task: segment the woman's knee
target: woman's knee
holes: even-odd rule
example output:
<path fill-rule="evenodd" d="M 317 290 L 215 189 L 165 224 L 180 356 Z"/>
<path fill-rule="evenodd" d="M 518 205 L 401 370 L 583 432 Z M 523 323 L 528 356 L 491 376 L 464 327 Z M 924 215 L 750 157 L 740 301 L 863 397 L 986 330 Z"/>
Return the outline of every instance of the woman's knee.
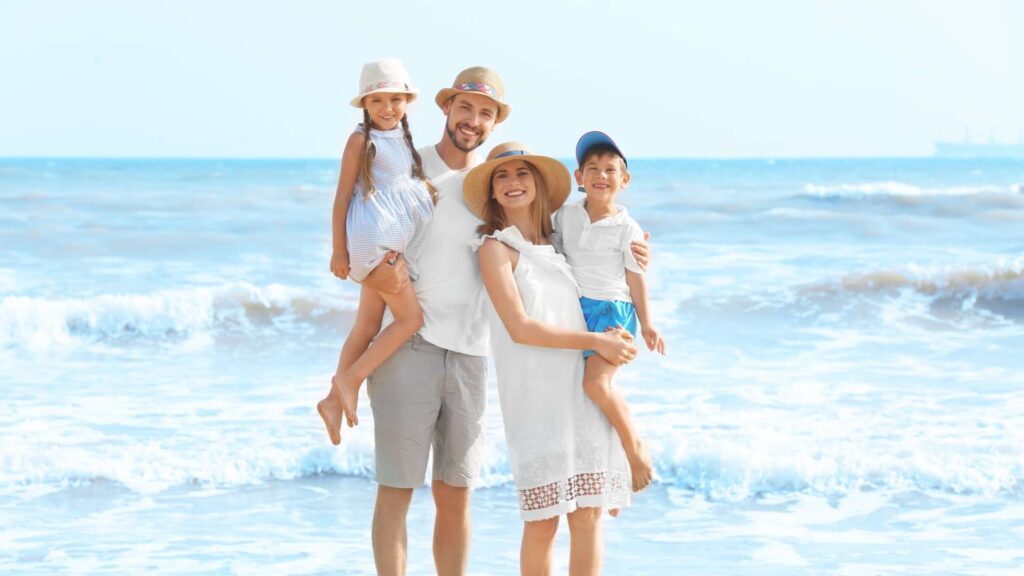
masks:
<path fill-rule="evenodd" d="M 599 525 L 602 515 L 602 508 L 596 507 L 583 507 L 575 510 L 567 515 L 570 530 L 589 529 L 593 529 Z"/>
<path fill-rule="evenodd" d="M 554 539 L 557 532 L 559 517 L 535 521 L 529 521 L 524 523 L 524 538 L 528 538 L 536 540 L 547 540 Z"/>

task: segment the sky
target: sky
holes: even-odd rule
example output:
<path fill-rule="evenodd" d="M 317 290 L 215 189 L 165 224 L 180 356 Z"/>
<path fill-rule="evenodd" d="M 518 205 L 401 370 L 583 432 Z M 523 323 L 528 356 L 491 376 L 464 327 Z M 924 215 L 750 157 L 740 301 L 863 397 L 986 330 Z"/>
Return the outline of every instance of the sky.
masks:
<path fill-rule="evenodd" d="M 708 1 L 596 0 L 489 2 L 456 0 L 406 1 L 209 1 L 0 0 L 0 156 L 175 157 L 337 157 L 361 113 L 350 106 L 363 62 L 390 56 L 403 60 L 423 96 L 410 107 L 410 124 L 418 146 L 439 140 L 444 122 L 432 96 L 466 66 L 486 65 L 501 73 L 513 114 L 492 135 L 488 145 L 517 139 L 546 154 L 568 158 L 579 135 L 593 128 L 609 132 L 632 157 L 801 157 L 930 155 L 935 139 L 1014 142 L 1024 135 L 1024 3 L 1011 0 Z"/>

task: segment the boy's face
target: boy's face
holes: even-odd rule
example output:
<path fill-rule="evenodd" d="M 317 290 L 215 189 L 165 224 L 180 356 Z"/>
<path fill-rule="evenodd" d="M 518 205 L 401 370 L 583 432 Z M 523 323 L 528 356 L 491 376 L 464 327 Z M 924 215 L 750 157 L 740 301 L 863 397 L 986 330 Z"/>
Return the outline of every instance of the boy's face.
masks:
<path fill-rule="evenodd" d="M 629 184 L 630 176 L 621 159 L 613 153 L 596 154 L 587 159 L 582 167 L 574 172 L 577 186 L 583 186 L 588 196 L 594 195 L 601 196 L 613 196 Z"/>

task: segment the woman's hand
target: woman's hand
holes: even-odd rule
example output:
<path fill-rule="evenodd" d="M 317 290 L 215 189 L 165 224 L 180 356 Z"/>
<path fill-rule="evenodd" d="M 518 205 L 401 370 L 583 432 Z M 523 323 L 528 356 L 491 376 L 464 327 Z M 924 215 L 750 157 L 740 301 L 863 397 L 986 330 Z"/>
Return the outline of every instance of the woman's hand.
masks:
<path fill-rule="evenodd" d="M 620 327 L 618 328 L 611 328 L 607 331 L 598 335 L 599 342 L 595 347 L 595 351 L 603 358 L 610 363 L 616 366 L 621 366 L 633 360 L 638 352 L 632 336 L 629 332 Z"/>
<path fill-rule="evenodd" d="M 332 254 L 330 264 L 330 269 L 333 274 L 340 279 L 344 280 L 347 279 L 350 272 L 350 264 L 349 255 L 347 249 L 343 249 L 341 250 L 335 250 Z"/>

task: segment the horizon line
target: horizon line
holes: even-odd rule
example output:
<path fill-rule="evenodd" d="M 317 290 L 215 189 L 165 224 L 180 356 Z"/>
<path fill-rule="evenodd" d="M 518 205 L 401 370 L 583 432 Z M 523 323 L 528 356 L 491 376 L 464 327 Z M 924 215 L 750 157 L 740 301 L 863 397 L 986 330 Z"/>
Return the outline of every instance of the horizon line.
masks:
<path fill-rule="evenodd" d="M 157 161 L 327 161 L 338 162 L 341 158 L 330 156 L 300 156 L 292 155 L 270 156 L 198 156 L 174 155 L 0 155 L 0 161 L 20 161 L 88 160 Z M 934 154 L 905 155 L 815 155 L 811 156 L 789 155 L 685 156 L 631 156 L 630 160 L 652 161 L 665 160 L 728 161 L 825 160 L 859 160 L 882 159 L 918 160 L 936 159 L 940 160 L 985 159 L 1012 160 L 1024 160 L 1024 158 L 988 157 L 982 156 L 970 158 L 945 157 Z M 560 160 L 572 160 L 572 157 L 551 156 Z"/>

